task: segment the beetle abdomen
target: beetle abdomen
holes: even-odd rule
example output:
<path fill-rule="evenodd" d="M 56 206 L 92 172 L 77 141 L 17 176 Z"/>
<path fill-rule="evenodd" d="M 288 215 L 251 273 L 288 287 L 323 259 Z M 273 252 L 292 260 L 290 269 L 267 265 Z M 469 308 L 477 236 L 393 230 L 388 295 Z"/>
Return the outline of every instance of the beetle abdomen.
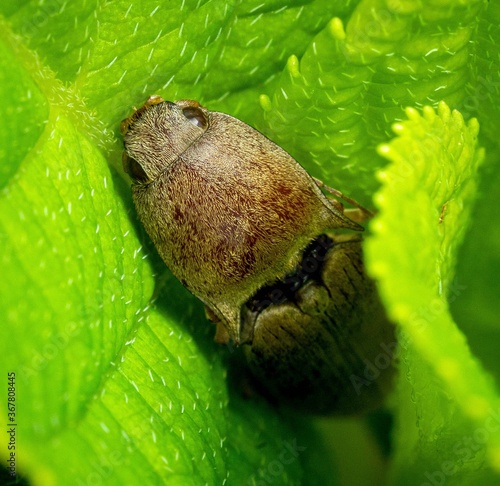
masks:
<path fill-rule="evenodd" d="M 394 374 L 393 360 L 395 356 L 396 344 L 393 326 L 389 323 L 378 297 L 374 282 L 365 275 L 362 260 L 361 238 L 357 236 L 329 236 L 332 246 L 326 252 L 324 260 L 318 259 L 319 268 L 291 295 L 283 296 L 282 302 L 275 302 L 260 310 L 254 320 L 253 340 L 244 348 L 249 367 L 270 396 L 293 408 L 314 413 L 354 414 L 375 408 L 380 405 L 390 388 Z M 247 316 L 255 311 L 258 302 L 254 299 L 247 307 Z M 310 255 L 311 249 L 318 245 L 316 239 L 304 255 Z M 279 285 L 266 290 L 272 293 Z"/>

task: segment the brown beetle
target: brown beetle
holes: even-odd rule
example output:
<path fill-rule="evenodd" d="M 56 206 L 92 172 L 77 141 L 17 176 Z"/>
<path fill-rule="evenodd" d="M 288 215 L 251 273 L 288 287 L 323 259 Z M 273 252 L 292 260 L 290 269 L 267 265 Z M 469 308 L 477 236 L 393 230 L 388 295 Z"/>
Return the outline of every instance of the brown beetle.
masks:
<path fill-rule="evenodd" d="M 263 292 L 288 280 L 303 267 L 305 251 L 327 230 L 343 229 L 359 231 L 364 228 L 345 215 L 341 204 L 325 196 L 316 181 L 287 153 L 260 133 L 241 121 L 226 114 L 208 111 L 196 101 L 183 100 L 172 103 L 154 95 L 120 125 L 125 145 L 124 169 L 133 179 L 133 197 L 139 217 L 162 258 L 175 276 L 196 296 L 205 303 L 209 318 L 217 324 L 216 341 L 247 345 L 249 361 L 256 375 L 270 369 L 282 370 L 298 350 L 289 343 L 276 347 L 283 366 L 273 366 L 272 350 L 260 351 L 266 340 L 260 330 L 268 328 L 268 320 L 278 322 L 284 328 L 288 319 L 292 328 L 298 320 L 285 302 L 273 302 L 271 306 L 259 304 Z M 342 344 L 335 347 L 330 343 L 318 354 L 314 351 L 322 340 L 314 337 L 316 344 L 308 353 L 309 359 L 324 357 L 321 365 L 314 364 L 315 373 L 323 374 L 323 367 L 334 366 L 342 359 L 338 352 L 345 353 L 345 338 L 359 339 L 362 326 L 356 317 L 352 331 L 341 330 Z M 342 302 L 327 303 L 324 290 L 311 291 L 312 279 L 305 278 L 295 286 L 302 299 L 309 299 L 308 306 L 334 306 L 339 319 L 347 314 L 337 311 Z M 336 326 L 351 328 L 351 323 L 335 322 L 333 327 L 325 324 L 331 309 L 313 325 L 316 313 L 307 311 L 307 319 L 302 323 L 316 336 L 330 334 L 332 343 Z M 362 305 L 363 292 L 375 293 L 371 283 L 362 282 L 355 297 L 345 295 L 346 305 L 355 313 L 354 305 Z M 335 273 L 344 270 L 336 263 L 322 266 L 317 275 L 335 280 Z M 325 257 L 328 263 L 344 246 L 328 245 Z M 361 249 L 358 243 L 349 262 L 357 267 L 361 265 Z M 316 407 L 316 412 L 332 411 L 335 405 Z M 358 205 L 361 220 L 368 212 Z M 358 271 L 357 279 L 369 281 Z M 365 347 L 353 342 L 353 350 Z M 286 302 L 291 303 L 297 297 L 293 296 Z M 277 312 L 284 312 L 280 317 L 274 317 Z M 340 366 L 337 374 L 344 374 Z"/>

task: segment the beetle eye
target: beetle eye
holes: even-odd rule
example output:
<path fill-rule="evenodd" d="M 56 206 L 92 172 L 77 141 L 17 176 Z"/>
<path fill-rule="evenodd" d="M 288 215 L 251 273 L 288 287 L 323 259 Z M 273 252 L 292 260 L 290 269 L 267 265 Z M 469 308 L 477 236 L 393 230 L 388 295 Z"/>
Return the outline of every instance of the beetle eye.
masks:
<path fill-rule="evenodd" d="M 200 108 L 194 107 L 189 107 L 182 110 L 185 117 L 193 124 L 203 129 L 207 128 L 208 122 L 207 118 L 204 113 Z"/>
<path fill-rule="evenodd" d="M 126 173 L 135 181 L 144 182 L 148 182 L 148 177 L 146 173 L 140 164 L 134 159 L 129 156 L 124 152 L 123 161 L 123 168 Z"/>

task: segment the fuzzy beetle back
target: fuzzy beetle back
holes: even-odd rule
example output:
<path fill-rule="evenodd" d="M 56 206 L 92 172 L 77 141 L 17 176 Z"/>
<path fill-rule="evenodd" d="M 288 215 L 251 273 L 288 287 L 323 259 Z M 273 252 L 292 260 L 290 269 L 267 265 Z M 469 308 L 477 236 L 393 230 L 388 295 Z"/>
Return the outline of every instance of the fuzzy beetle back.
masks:
<path fill-rule="evenodd" d="M 166 264 L 181 282 L 211 309 L 221 322 L 233 342 L 240 343 L 241 307 L 261 287 L 280 278 L 297 265 L 302 251 L 314 237 L 328 228 L 362 229 L 330 202 L 303 168 L 285 151 L 248 125 L 226 114 L 208 111 L 194 101 L 165 102 L 158 97 L 151 97 L 143 107 L 122 123 L 126 153 L 124 159 L 125 170 L 134 178 L 133 197 L 140 219 Z"/>

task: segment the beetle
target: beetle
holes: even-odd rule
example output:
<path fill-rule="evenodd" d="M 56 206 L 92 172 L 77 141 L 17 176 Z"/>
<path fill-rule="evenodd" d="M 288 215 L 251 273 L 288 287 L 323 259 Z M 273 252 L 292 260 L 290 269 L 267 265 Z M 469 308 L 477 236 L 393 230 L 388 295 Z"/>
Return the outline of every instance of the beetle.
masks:
<path fill-rule="evenodd" d="M 227 114 L 209 111 L 194 100 L 166 101 L 155 94 L 129 117 L 122 121 L 121 130 L 124 140 L 123 167 L 133 180 L 132 193 L 138 216 L 165 263 L 182 284 L 205 304 L 208 318 L 217 324 L 216 341 L 244 347 L 250 366 L 271 392 L 285 375 L 283 371 L 296 356 L 301 346 L 309 346 L 307 336 L 314 336 L 315 345 L 297 363 L 310 361 L 308 376 L 303 381 L 315 381 L 314 375 L 327 376 L 324 370 L 338 365 L 347 349 L 346 336 L 352 336 L 353 359 L 360 363 L 369 353 L 355 351 L 367 347 L 358 343 L 363 326 L 354 307 L 376 300 L 376 290 L 362 269 L 360 242 L 338 243 L 325 232 L 333 230 L 363 231 L 359 222 L 370 216 L 368 211 L 338 191 L 330 190 L 335 195 L 358 206 L 350 218 L 339 201 L 325 196 L 321 182 L 314 179 L 284 150 L 249 125 Z M 347 264 L 359 270 L 354 280 L 362 282 L 353 296 L 342 289 L 335 299 L 327 297 L 333 289 L 322 284 L 312 291 L 313 283 L 328 279 L 335 281 L 345 270 L 336 258 L 349 248 Z M 347 409 L 337 398 L 311 409 L 320 413 Z M 270 343 L 261 331 L 272 328 L 270 321 L 280 329 L 272 347 L 262 353 L 262 348 Z M 304 275 L 304 263 L 321 254 L 324 260 L 310 276 Z M 297 329 L 297 323 L 305 329 L 299 333 L 303 342 L 290 345 L 291 329 Z M 282 291 L 283 299 L 263 305 L 263 295 L 277 295 Z M 310 310 L 300 315 L 289 308 L 303 301 Z M 330 344 L 313 352 L 326 334 L 331 334 Z M 274 381 L 265 378 L 271 369 L 281 369 Z M 387 337 L 392 333 L 392 326 L 382 317 L 373 321 L 386 323 Z M 333 346 L 335 331 L 340 333 L 342 345 Z M 343 306 L 341 294 L 352 316 L 336 308 Z M 324 251 L 310 248 L 324 242 Z M 336 314 L 348 323 L 338 322 Z M 340 365 L 337 375 L 345 373 Z M 323 306 L 328 310 L 316 313 Z"/>

